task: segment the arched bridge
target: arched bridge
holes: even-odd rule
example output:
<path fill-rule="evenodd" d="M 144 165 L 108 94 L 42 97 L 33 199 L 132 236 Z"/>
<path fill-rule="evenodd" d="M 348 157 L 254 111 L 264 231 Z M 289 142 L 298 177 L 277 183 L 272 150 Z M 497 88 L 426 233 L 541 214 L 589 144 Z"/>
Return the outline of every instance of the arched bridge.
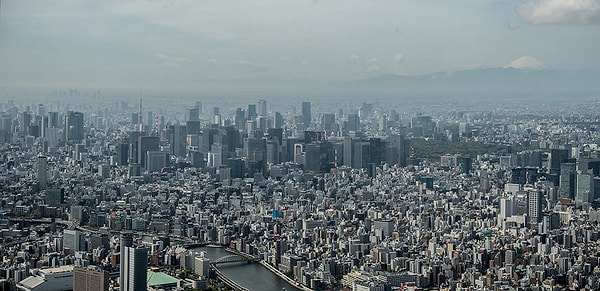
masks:
<path fill-rule="evenodd" d="M 248 263 L 256 261 L 255 259 L 252 259 L 248 257 L 245 257 L 237 255 L 227 255 L 220 258 L 211 263 L 215 265 L 227 263 L 242 262 L 246 262 Z"/>

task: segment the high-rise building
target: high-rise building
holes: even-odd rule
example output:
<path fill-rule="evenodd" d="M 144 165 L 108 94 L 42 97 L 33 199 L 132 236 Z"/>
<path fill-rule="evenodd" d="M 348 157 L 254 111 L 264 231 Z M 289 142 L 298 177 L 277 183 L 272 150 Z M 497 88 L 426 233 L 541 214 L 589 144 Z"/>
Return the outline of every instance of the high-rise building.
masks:
<path fill-rule="evenodd" d="M 509 197 L 504 197 L 500 199 L 500 211 L 498 215 L 498 222 L 501 226 L 505 219 L 512 216 L 515 202 L 513 196 L 507 196 Z"/>
<path fill-rule="evenodd" d="M 199 275 L 201 277 L 207 277 L 209 274 L 209 270 L 210 260 L 203 255 L 205 254 L 201 254 L 199 257 L 195 257 L 194 262 L 194 269 L 195 273 Z"/>
<path fill-rule="evenodd" d="M 90 266 L 86 268 L 75 267 L 73 271 L 73 290 L 94 291 L 109 291 L 109 280 L 108 273 L 98 267 Z"/>
<path fill-rule="evenodd" d="M 577 173 L 576 172 L 576 163 L 562 163 L 560 166 L 560 182 L 559 186 L 560 194 L 559 194 L 561 198 L 569 198 L 573 199 L 575 195 L 575 185 Z"/>
<path fill-rule="evenodd" d="M 594 196 L 594 179 L 592 174 L 587 172 L 578 172 L 576 178 L 576 188 L 575 201 L 577 205 L 582 203 L 591 202 Z"/>
<path fill-rule="evenodd" d="M 387 149 L 386 154 L 386 161 L 390 164 L 398 164 L 403 167 L 407 165 L 407 160 L 409 156 L 410 152 L 410 140 L 406 139 L 403 135 L 394 134 L 389 137 Z"/>
<path fill-rule="evenodd" d="M 256 104 L 249 104 L 248 107 L 248 109 L 246 113 L 246 118 L 250 120 L 256 118 L 257 114 Z"/>
<path fill-rule="evenodd" d="M 64 198 L 64 194 L 62 190 L 60 189 L 46 189 L 45 194 L 45 203 L 50 206 L 59 206 L 62 202 Z"/>
<path fill-rule="evenodd" d="M 26 133 L 30 124 L 31 124 L 31 114 L 28 112 L 23 112 L 20 117 L 19 124 L 20 132 Z"/>
<path fill-rule="evenodd" d="M 126 142 L 122 142 L 117 145 L 116 151 L 117 149 L 117 161 L 116 161 L 118 165 L 126 165 L 128 164 L 129 154 L 129 146 Z"/>
<path fill-rule="evenodd" d="M 126 258 L 125 253 L 125 248 L 133 246 L 133 234 L 130 232 L 122 232 L 120 238 L 120 277 L 119 282 L 120 286 L 125 286 L 125 282 L 124 279 L 126 278 L 126 274 L 125 274 L 127 270 L 125 267 Z"/>
<path fill-rule="evenodd" d="M 542 209 L 544 196 L 544 192 L 540 190 L 531 190 L 527 192 L 528 217 L 530 225 L 533 226 L 537 225 L 537 223 L 541 222 L 543 216 Z"/>
<path fill-rule="evenodd" d="M 304 127 L 307 128 L 309 128 L 311 124 L 312 119 L 311 102 L 305 101 L 306 102 L 302 102 L 302 122 L 304 123 Z"/>
<path fill-rule="evenodd" d="M 169 155 L 167 152 L 157 151 L 148 151 L 147 154 L 146 161 L 147 163 L 146 168 L 148 172 L 160 172 L 162 168 L 167 167 L 169 164 Z"/>
<path fill-rule="evenodd" d="M 551 149 L 550 154 L 550 171 L 551 173 L 556 172 L 560 172 L 561 166 L 561 164 L 566 162 L 566 161 L 569 157 L 569 151 L 565 149 Z"/>
<path fill-rule="evenodd" d="M 138 161 L 141 165 L 144 169 L 145 168 L 147 163 L 146 159 L 148 151 L 159 151 L 160 149 L 160 137 L 156 136 L 144 136 L 140 138 L 140 141 L 138 145 L 139 147 L 137 154 L 138 154 Z"/>
<path fill-rule="evenodd" d="M 145 113 L 147 113 L 146 124 L 147 128 L 152 129 L 154 126 L 154 116 L 152 111 L 149 111 Z"/>
<path fill-rule="evenodd" d="M 64 252 L 70 254 L 74 254 L 75 252 L 82 251 L 83 249 L 84 241 L 85 237 L 84 236 L 80 231 L 76 230 L 65 229 L 63 233 L 63 248 Z"/>
<path fill-rule="evenodd" d="M 38 171 L 37 173 L 38 183 L 40 190 L 43 190 L 47 188 L 47 157 L 40 154 L 37 158 L 37 165 Z"/>
<path fill-rule="evenodd" d="M 279 112 L 275 112 L 274 114 L 273 127 L 276 128 L 283 128 L 284 124 L 284 120 L 282 115 Z"/>
<path fill-rule="evenodd" d="M 121 268 L 121 273 L 123 285 L 120 286 L 120 290 L 125 291 L 143 291 L 147 290 L 147 281 L 148 259 L 148 249 L 144 247 L 125 247 L 121 254 L 124 258 Z"/>
<path fill-rule="evenodd" d="M 239 130 L 244 129 L 245 124 L 247 119 L 246 116 L 246 114 L 244 110 L 240 108 L 237 108 L 236 111 L 234 119 L 235 128 Z"/>
<path fill-rule="evenodd" d="M 178 157 L 182 157 L 186 155 L 186 129 L 185 125 L 173 125 L 169 127 L 168 134 L 171 154 Z"/>
<path fill-rule="evenodd" d="M 74 112 L 70 111 L 65 119 L 65 140 L 68 141 L 74 140 L 75 141 L 80 141 L 84 139 L 84 114 L 80 112 Z"/>
<path fill-rule="evenodd" d="M 199 121 L 199 118 L 200 110 L 199 106 L 194 106 L 196 107 L 188 108 L 186 121 Z"/>
<path fill-rule="evenodd" d="M 265 117 L 267 116 L 267 101 L 265 100 L 259 100 L 257 110 L 258 116 Z"/>
<path fill-rule="evenodd" d="M 323 113 L 321 116 L 321 129 L 326 131 L 328 133 L 338 130 L 336 124 L 335 114 L 331 113 Z"/>
<path fill-rule="evenodd" d="M 356 131 L 361 129 L 360 122 L 360 118 L 358 114 L 348 114 L 347 117 L 346 130 L 349 131 Z"/>

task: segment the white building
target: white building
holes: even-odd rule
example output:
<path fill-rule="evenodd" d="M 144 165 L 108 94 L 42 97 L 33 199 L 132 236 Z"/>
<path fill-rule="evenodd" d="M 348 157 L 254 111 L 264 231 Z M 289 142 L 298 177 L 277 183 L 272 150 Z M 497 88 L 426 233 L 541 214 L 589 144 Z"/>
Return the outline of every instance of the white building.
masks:
<path fill-rule="evenodd" d="M 19 290 L 30 291 L 36 291 L 40 290 L 47 291 L 54 291 L 73 290 L 73 265 L 69 265 L 53 268 L 34 270 L 32 275 L 17 283 L 17 287 Z"/>

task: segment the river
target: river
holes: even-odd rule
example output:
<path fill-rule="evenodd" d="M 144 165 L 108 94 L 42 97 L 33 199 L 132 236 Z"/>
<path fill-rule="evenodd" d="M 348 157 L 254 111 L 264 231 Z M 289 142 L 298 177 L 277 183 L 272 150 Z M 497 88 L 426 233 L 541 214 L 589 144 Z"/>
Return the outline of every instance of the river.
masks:
<path fill-rule="evenodd" d="M 219 270 L 232 280 L 251 290 L 279 291 L 282 290 L 298 290 L 297 288 L 283 280 L 263 266 L 258 263 L 253 263 L 249 264 L 245 263 L 230 263 L 217 265 Z M 208 258 L 212 261 L 224 256 L 232 254 L 221 248 L 202 247 L 192 249 L 192 251 L 205 251 Z"/>

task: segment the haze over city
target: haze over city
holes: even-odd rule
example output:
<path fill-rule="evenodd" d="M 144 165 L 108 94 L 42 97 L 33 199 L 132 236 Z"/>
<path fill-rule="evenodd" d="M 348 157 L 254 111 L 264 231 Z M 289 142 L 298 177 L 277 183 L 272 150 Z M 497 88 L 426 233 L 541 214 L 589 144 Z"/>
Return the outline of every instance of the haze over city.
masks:
<path fill-rule="evenodd" d="M 280 1 L 270 0 L 248 1 L 141 1 L 6 1 L 2 2 L 0 24 L 0 86 L 7 88 L 72 88 L 144 90 L 148 92 L 240 95 L 246 92 L 303 93 L 315 94 L 320 90 L 334 92 L 344 90 L 344 83 L 387 76 L 417 76 L 486 68 L 548 69 L 569 72 L 596 71 L 600 64 L 597 51 L 600 46 L 600 3 L 594 0 L 479 1 L 475 0 L 443 1 Z"/>

